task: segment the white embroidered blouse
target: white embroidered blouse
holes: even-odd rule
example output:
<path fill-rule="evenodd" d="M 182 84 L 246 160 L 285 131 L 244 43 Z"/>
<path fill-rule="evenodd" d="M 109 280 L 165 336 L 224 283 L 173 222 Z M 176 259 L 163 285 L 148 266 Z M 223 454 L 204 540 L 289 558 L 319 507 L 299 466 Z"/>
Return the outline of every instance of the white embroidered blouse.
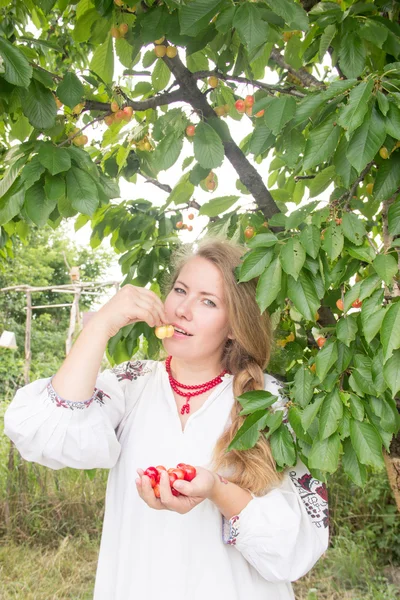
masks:
<path fill-rule="evenodd" d="M 99 374 L 92 398 L 84 402 L 59 398 L 52 387 L 51 378 L 39 379 L 18 390 L 5 415 L 5 432 L 13 441 L 25 459 L 56 469 L 68 466 L 80 469 L 109 468 L 105 513 L 95 587 L 94 600 L 219 600 L 294 600 L 291 583 L 309 571 L 328 546 L 328 510 L 326 487 L 311 476 L 301 463 L 288 470 L 281 486 L 260 497 L 254 497 L 240 513 L 227 521 L 211 501 L 205 500 L 185 515 L 151 509 L 138 495 L 135 482 L 137 469 L 162 464 L 168 468 L 182 462 L 210 468 L 212 452 L 216 442 L 229 423 L 233 403 L 232 376 L 225 376 L 223 382 L 215 387 L 200 409 L 190 415 L 183 432 L 164 362 L 150 361 L 129 361 Z M 265 375 L 265 389 L 279 397 L 279 384 L 269 375 Z M 282 397 L 273 407 L 282 409 L 285 403 Z"/>

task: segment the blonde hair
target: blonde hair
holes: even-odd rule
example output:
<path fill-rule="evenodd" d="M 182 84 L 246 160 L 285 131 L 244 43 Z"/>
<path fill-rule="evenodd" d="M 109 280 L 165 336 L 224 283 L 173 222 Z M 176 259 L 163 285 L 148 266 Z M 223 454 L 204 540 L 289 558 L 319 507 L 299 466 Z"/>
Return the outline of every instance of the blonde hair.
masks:
<path fill-rule="evenodd" d="M 214 237 L 207 237 L 194 244 L 184 244 L 176 249 L 171 258 L 172 273 L 164 282 L 167 293 L 171 290 L 183 266 L 194 256 L 203 257 L 218 267 L 223 279 L 228 318 L 233 339 L 227 340 L 221 360 L 222 367 L 229 370 L 233 375 L 233 392 L 235 399 L 231 414 L 232 423 L 219 438 L 214 449 L 213 466 L 214 470 L 228 469 L 227 479 L 241 487 L 250 491 L 257 495 L 262 495 L 282 481 L 282 474 L 278 472 L 267 439 L 261 434 L 255 446 L 245 451 L 231 450 L 227 452 L 228 447 L 245 420 L 245 416 L 238 415 L 243 408 L 236 398 L 249 390 L 264 390 L 264 371 L 270 359 L 273 337 L 272 329 L 269 315 L 266 310 L 262 315 L 256 300 L 257 279 L 238 284 L 235 271 L 247 249 L 231 241 Z"/>

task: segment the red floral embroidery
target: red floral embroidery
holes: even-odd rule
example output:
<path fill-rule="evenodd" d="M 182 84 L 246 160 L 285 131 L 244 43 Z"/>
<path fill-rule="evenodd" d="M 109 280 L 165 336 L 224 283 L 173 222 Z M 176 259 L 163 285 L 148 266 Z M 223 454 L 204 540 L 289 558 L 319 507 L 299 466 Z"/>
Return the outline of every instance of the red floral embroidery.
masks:
<path fill-rule="evenodd" d="M 151 369 L 145 367 L 145 363 L 138 360 L 134 362 L 128 361 L 115 366 L 112 371 L 117 377 L 119 381 L 124 380 L 135 380 L 139 377 L 151 372 Z"/>

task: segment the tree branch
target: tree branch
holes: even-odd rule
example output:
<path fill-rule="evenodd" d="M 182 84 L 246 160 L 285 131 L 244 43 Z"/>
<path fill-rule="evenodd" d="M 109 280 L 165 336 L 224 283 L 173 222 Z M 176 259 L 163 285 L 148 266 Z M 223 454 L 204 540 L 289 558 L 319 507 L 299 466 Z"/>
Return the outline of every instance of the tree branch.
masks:
<path fill-rule="evenodd" d="M 240 83 L 249 84 L 260 89 L 264 89 L 269 92 L 279 92 L 292 95 L 301 98 L 305 97 L 305 94 L 299 91 L 292 87 L 284 87 L 273 85 L 268 84 L 254 80 L 239 76 L 232 76 L 221 73 L 217 70 L 213 71 L 200 71 L 193 73 L 193 77 L 197 79 L 202 79 L 210 76 L 214 76 L 222 80 L 227 81 L 232 81 Z"/>
<path fill-rule="evenodd" d="M 51 76 L 54 80 L 58 81 L 62 81 L 63 79 L 61 76 L 54 74 L 33 62 L 28 63 L 34 68 L 43 72 Z"/>
<path fill-rule="evenodd" d="M 61 147 L 72 141 L 77 136 L 81 135 L 82 131 L 83 131 L 94 123 L 100 121 L 104 119 L 104 115 L 100 115 L 102 116 L 97 117 L 88 123 L 78 131 L 59 144 L 58 143 L 57 147 Z"/>
<path fill-rule="evenodd" d="M 240 179 L 253 196 L 259 208 L 267 219 L 272 217 L 272 215 L 280 212 L 269 191 L 266 187 L 259 173 L 250 163 L 230 135 L 223 143 L 226 156 L 238 174 Z M 185 101 L 206 120 L 216 118 L 213 108 L 208 103 L 205 95 L 201 93 L 197 86 L 197 80 L 189 70 L 185 67 L 178 55 L 173 58 L 163 57 L 163 59 L 180 85 L 180 92 L 183 96 Z"/>
<path fill-rule="evenodd" d="M 138 173 L 144 178 L 147 183 L 150 183 L 170 194 L 172 192 L 172 188 L 167 184 L 163 184 L 157 180 L 153 178 L 151 178 L 145 175 L 141 172 Z"/>
<path fill-rule="evenodd" d="M 292 66 L 285 62 L 284 58 L 276 48 L 273 48 L 271 52 L 271 59 L 276 62 L 277 65 L 283 69 L 286 70 L 294 76 L 298 78 L 305 87 L 312 87 L 325 88 L 325 85 L 314 77 L 314 76 L 304 69 L 295 70 Z"/>
<path fill-rule="evenodd" d="M 160 94 L 158 95 L 143 101 L 134 101 L 127 98 L 126 105 L 131 107 L 136 111 L 144 111 L 150 108 L 154 109 L 159 106 L 185 100 L 181 90 L 176 90 L 175 92 Z M 94 110 L 106 112 L 110 112 L 111 110 L 110 103 L 106 103 L 92 100 L 86 100 L 84 110 Z"/>

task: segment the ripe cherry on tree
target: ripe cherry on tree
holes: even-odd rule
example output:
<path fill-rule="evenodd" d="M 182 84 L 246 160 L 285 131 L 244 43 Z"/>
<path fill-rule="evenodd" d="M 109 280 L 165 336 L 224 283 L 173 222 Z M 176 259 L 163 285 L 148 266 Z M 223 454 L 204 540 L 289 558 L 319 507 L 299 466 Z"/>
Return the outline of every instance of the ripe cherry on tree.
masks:
<path fill-rule="evenodd" d="M 240 113 L 244 113 L 246 108 L 244 100 L 238 99 L 235 103 L 236 110 Z"/>
<path fill-rule="evenodd" d="M 246 239 L 251 239 L 254 235 L 255 231 L 254 227 L 250 226 L 247 226 L 244 232 L 244 237 L 245 235 Z"/>
<path fill-rule="evenodd" d="M 174 46 L 167 46 L 166 51 L 166 55 L 168 58 L 172 58 L 176 57 L 177 53 L 177 48 Z"/>
<path fill-rule="evenodd" d="M 189 137 L 193 137 L 195 135 L 195 131 L 196 129 L 195 125 L 188 125 L 186 128 L 186 135 Z"/>
<path fill-rule="evenodd" d="M 326 338 L 324 337 L 321 337 L 317 338 L 316 342 L 319 347 L 322 348 L 326 342 Z"/>
<path fill-rule="evenodd" d="M 166 47 L 162 44 L 160 45 L 156 45 L 154 48 L 154 52 L 158 58 L 161 58 L 165 56 L 166 54 Z"/>
<path fill-rule="evenodd" d="M 342 300 L 340 299 L 339 298 L 336 302 L 336 305 L 339 310 L 343 311 L 344 309 L 344 305 Z"/>

